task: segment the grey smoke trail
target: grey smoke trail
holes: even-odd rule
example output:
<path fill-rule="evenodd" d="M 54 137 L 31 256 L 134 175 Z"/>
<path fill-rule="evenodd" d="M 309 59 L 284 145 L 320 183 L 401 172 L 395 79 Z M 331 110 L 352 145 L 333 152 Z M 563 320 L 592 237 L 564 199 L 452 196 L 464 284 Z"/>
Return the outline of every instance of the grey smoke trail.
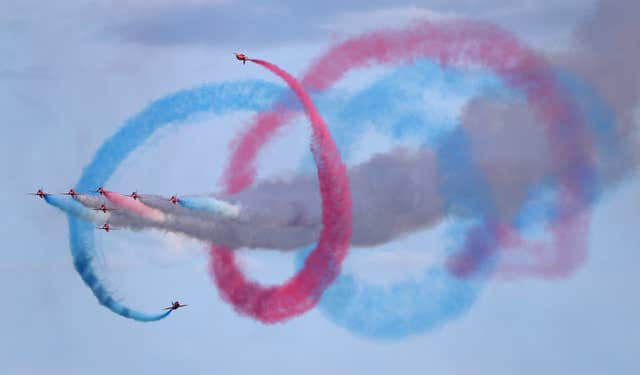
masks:
<path fill-rule="evenodd" d="M 148 228 L 179 233 L 208 242 L 224 245 L 233 248 L 245 247 L 290 250 L 313 243 L 318 237 L 321 227 L 321 216 L 319 192 L 316 180 L 312 175 L 301 175 L 291 179 L 264 181 L 241 193 L 217 198 L 241 207 L 239 218 L 231 218 L 193 210 L 170 203 L 168 198 L 143 194 L 140 199 L 143 203 L 160 210 L 168 216 L 165 222 L 157 222 L 131 214 L 124 210 L 113 211 L 107 219 L 112 226 L 137 230 Z M 350 169 L 349 174 L 352 190 L 358 194 L 353 197 L 353 246 L 364 247 L 382 244 L 419 229 L 433 225 L 443 219 L 442 199 L 438 190 L 438 175 L 436 161 L 432 152 L 427 150 L 397 149 L 390 153 L 377 155 L 368 161 Z M 80 202 L 89 207 L 96 207 L 105 202 L 99 196 L 79 196 Z M 511 190 L 520 189 L 519 197 L 523 197 L 530 182 L 520 179 L 517 186 L 509 186 Z M 476 193 L 472 184 L 465 185 L 462 177 L 460 183 L 465 194 L 472 196 Z M 511 205 L 508 201 L 502 214 L 509 215 L 508 209 Z M 532 158 L 530 163 L 539 162 L 541 158 Z"/>

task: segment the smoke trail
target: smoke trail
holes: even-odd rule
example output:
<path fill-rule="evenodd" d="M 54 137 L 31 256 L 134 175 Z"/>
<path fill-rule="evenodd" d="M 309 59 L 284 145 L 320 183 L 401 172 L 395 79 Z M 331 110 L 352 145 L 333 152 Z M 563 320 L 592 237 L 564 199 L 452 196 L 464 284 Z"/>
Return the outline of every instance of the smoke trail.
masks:
<path fill-rule="evenodd" d="M 45 200 L 50 204 L 67 212 L 70 225 L 70 239 L 72 243 L 72 254 L 74 258 L 74 267 L 79 274 L 86 285 L 90 287 L 92 291 L 100 303 L 112 311 L 122 316 L 143 322 L 157 321 L 166 317 L 171 313 L 171 310 L 158 314 L 148 314 L 139 312 L 128 308 L 121 304 L 113 298 L 101 280 L 97 277 L 92 265 L 94 250 L 93 232 L 94 226 L 86 221 L 97 221 L 99 215 L 87 208 L 77 201 L 73 199 L 57 197 L 50 195 L 45 195 Z"/>
<path fill-rule="evenodd" d="M 606 178 L 602 177 L 595 177 L 591 167 L 590 155 L 585 156 L 583 155 L 562 155 L 557 149 L 562 147 L 562 141 L 558 147 L 558 140 L 556 143 L 551 145 L 556 157 L 563 160 L 563 163 L 555 163 L 561 165 L 553 165 L 553 160 L 549 160 L 549 164 L 545 164 L 547 157 L 544 147 L 532 147 L 540 153 L 539 158 L 543 160 L 535 166 L 540 168 L 544 173 L 540 175 L 532 173 L 523 181 L 518 180 L 517 184 L 530 187 L 532 191 L 541 188 L 548 188 L 555 191 L 560 183 L 564 186 L 564 191 L 558 191 L 550 201 L 552 205 L 554 200 L 563 199 L 563 205 L 558 209 L 551 208 L 547 213 L 534 217 L 528 216 L 526 204 L 519 208 L 520 203 L 510 204 L 505 205 L 502 201 L 502 197 L 493 204 L 489 204 L 486 208 L 482 208 L 483 201 L 474 202 L 478 197 L 487 196 L 486 192 L 475 195 L 471 195 L 466 199 L 466 203 L 462 205 L 467 207 L 462 211 L 470 211 L 472 216 L 480 214 L 484 211 L 493 211 L 493 214 L 502 212 L 503 208 L 510 213 L 503 215 L 499 214 L 499 218 L 513 219 L 512 225 L 521 228 L 534 220 L 547 219 L 551 228 L 561 228 L 556 230 L 555 241 L 556 245 L 547 246 L 546 249 L 538 243 L 528 243 L 515 232 L 512 227 L 499 225 L 494 223 L 477 233 L 486 233 L 481 235 L 475 235 L 480 240 L 474 240 L 481 245 L 484 241 L 485 246 L 476 246 L 476 250 L 487 250 L 486 244 L 491 244 L 491 240 L 497 240 L 501 246 L 519 246 L 531 248 L 525 252 L 533 255 L 536 259 L 523 263 L 528 267 L 525 269 L 510 269 L 515 273 L 511 276 L 528 275 L 541 275 L 547 277 L 551 276 L 554 277 L 563 275 L 575 268 L 581 261 L 581 252 L 557 252 L 556 249 L 561 249 L 567 244 L 569 249 L 584 249 L 584 244 L 576 242 L 576 239 L 584 238 L 587 223 L 581 219 L 586 219 L 584 208 L 585 204 L 593 200 L 596 191 L 602 191 L 603 187 L 598 185 Z M 324 309 L 324 300 L 336 302 L 333 307 L 325 309 L 332 319 L 339 320 L 341 324 L 356 332 L 360 332 L 362 334 L 375 336 L 379 334 L 381 337 L 390 336 L 400 336 L 421 331 L 424 329 L 418 328 L 414 330 L 410 329 L 398 328 L 393 329 L 388 327 L 398 326 L 399 325 L 404 327 L 427 326 L 438 319 L 438 316 L 446 316 L 450 313 L 455 315 L 455 311 L 443 309 L 443 315 L 438 315 L 430 320 L 428 317 L 429 311 L 424 309 L 420 310 L 420 303 L 425 301 L 416 301 L 410 298 L 404 298 L 404 300 L 413 301 L 414 305 L 407 304 L 398 306 L 405 308 L 413 309 L 415 313 L 413 317 L 408 316 L 401 316 L 396 313 L 395 318 L 395 322 L 390 318 L 394 318 L 393 313 L 389 311 L 382 306 L 374 304 L 366 305 L 366 300 L 371 301 L 376 301 L 372 298 L 376 296 L 382 301 L 392 302 L 402 300 L 401 296 L 407 297 L 421 290 L 427 291 L 429 287 L 426 280 L 421 289 L 416 288 L 412 289 L 410 284 L 407 288 L 402 287 L 397 289 L 401 294 L 386 294 L 382 295 L 373 293 L 376 290 L 366 289 L 362 289 L 363 284 L 357 284 L 355 288 L 362 293 L 357 295 L 353 287 L 347 288 L 344 294 L 336 294 L 331 292 L 335 290 L 331 288 L 325 293 L 325 296 L 319 306 Z M 272 116 L 272 118 L 267 129 L 260 132 L 256 132 L 251 134 L 259 134 L 258 141 L 253 143 L 248 149 L 253 152 L 253 156 L 249 155 L 248 157 L 252 158 L 256 155 L 260 142 L 265 143 L 271 131 L 275 131 L 279 125 L 284 120 L 291 118 L 292 112 L 281 111 L 277 112 L 260 114 L 260 118 Z M 489 185 L 493 188 L 500 184 L 505 188 L 517 191 L 514 183 L 504 181 L 493 171 L 491 165 L 479 159 L 476 166 L 469 166 L 465 167 L 464 173 L 472 172 L 476 173 L 475 169 L 480 168 L 487 181 L 479 185 L 483 188 Z M 303 211 L 297 210 L 282 210 L 282 216 L 278 216 L 278 220 L 283 220 L 289 225 L 306 225 L 309 223 L 315 223 L 312 210 Z M 603 147 L 608 147 L 615 150 L 618 145 L 627 147 L 630 143 L 619 134 L 616 133 L 614 137 L 610 136 L 615 132 L 610 128 L 603 133 L 596 132 L 600 154 L 599 157 L 604 154 Z M 605 165 L 599 166 L 598 171 L 602 171 L 609 173 L 616 168 L 620 168 L 623 162 L 629 162 L 630 158 L 626 147 L 622 152 L 618 153 L 618 159 L 610 155 L 602 158 Z M 486 263 L 487 259 L 485 256 L 489 253 L 485 251 L 470 252 L 467 257 L 458 258 L 465 266 L 474 271 L 480 264 Z M 589 104 L 585 106 L 581 105 L 581 110 L 575 112 L 579 114 L 582 113 L 592 120 L 589 125 L 604 123 L 610 120 L 593 120 L 596 117 L 603 117 L 611 119 L 612 116 L 606 114 L 607 109 L 602 110 L 598 110 L 599 115 L 590 110 L 597 107 Z M 630 95 L 632 90 L 619 90 L 629 94 L 620 100 L 615 102 L 616 106 L 616 112 L 613 116 L 619 116 L 620 113 L 625 113 L 627 118 L 632 107 L 630 97 L 637 101 L 637 96 Z M 463 126 L 468 134 L 470 140 L 465 147 L 471 147 L 473 152 L 469 156 L 478 158 L 479 154 L 478 147 L 474 138 L 479 132 L 474 130 L 474 128 L 466 125 L 463 118 Z M 399 133 L 393 135 L 406 134 L 412 134 L 417 124 L 420 124 L 420 120 L 410 117 L 405 121 L 398 120 L 398 124 L 412 124 L 415 126 L 398 126 L 394 128 Z M 575 97 L 583 98 L 587 96 L 586 91 L 579 83 L 577 88 L 571 88 L 571 84 L 567 84 L 564 79 L 560 76 L 561 85 L 568 86 L 568 90 Z M 451 194 L 444 202 L 449 208 L 447 215 L 451 213 L 451 205 L 457 205 L 457 199 L 469 193 L 469 190 L 461 189 L 458 194 Z M 237 173 L 233 176 L 241 176 L 240 182 L 236 182 L 236 190 L 238 190 L 237 186 L 246 186 L 251 180 L 251 168 L 245 164 L 245 168 L 244 172 L 249 171 L 249 173 Z M 454 277 L 445 270 L 439 269 L 442 280 L 464 283 L 469 281 Z M 624 68 L 618 70 L 608 67 L 610 71 L 619 75 L 622 72 L 631 72 L 633 77 L 638 77 L 636 68 L 629 68 L 630 64 Z M 352 190 L 354 193 L 354 213 L 357 219 L 357 211 L 355 209 L 361 189 L 356 189 L 355 184 L 352 184 Z M 593 74 L 588 73 L 588 75 L 596 80 L 602 88 L 603 85 L 601 82 L 611 75 Z M 569 149 L 574 146 L 582 150 L 590 150 L 583 143 L 581 138 L 574 144 L 569 144 L 565 146 Z M 511 198 L 504 200 L 510 202 L 521 202 L 525 203 L 530 202 L 532 198 L 528 196 L 525 198 Z M 567 134 L 552 134 L 556 139 L 560 139 L 562 135 L 569 136 L 576 133 L 576 128 L 568 127 Z M 347 306 L 348 303 L 350 307 L 351 315 L 346 315 L 338 310 L 338 306 Z M 482 106 L 469 107 L 469 117 L 473 117 Z M 278 241 L 282 243 L 288 241 L 284 236 L 276 241 L 270 242 L 274 248 L 280 247 Z M 529 171 L 524 172 L 521 164 L 514 175 L 520 177 L 529 173 Z M 617 84 L 626 85 L 630 87 L 634 79 L 624 80 L 617 80 Z M 354 242 L 358 237 L 358 220 L 356 219 L 354 223 Z M 237 233 L 240 238 L 243 233 L 253 233 L 248 229 L 239 228 Z M 537 183 L 535 182 L 540 180 L 540 176 L 546 176 L 549 174 L 553 175 L 552 181 L 547 179 Z M 430 222 L 425 219 L 421 224 L 408 229 L 407 231 L 414 230 Z M 455 293 L 444 293 L 444 305 L 448 304 L 445 297 L 450 297 L 454 299 Z M 375 315 L 371 312 L 374 308 L 381 312 L 380 318 L 371 318 Z M 583 64 L 587 61 L 605 61 L 596 55 L 593 59 L 584 59 Z M 467 302 L 461 305 L 468 306 L 474 298 L 460 297 Z M 505 163 L 494 165 L 500 159 L 493 158 L 494 167 L 504 167 Z M 545 269 L 537 267 L 541 265 L 552 266 L 560 266 L 556 269 L 550 268 Z M 626 59 L 619 60 L 615 58 L 615 63 L 622 65 L 621 60 L 627 65 Z M 401 159 L 395 158 L 399 161 L 409 163 L 410 158 Z M 573 115 L 574 110 L 570 109 L 567 114 L 570 119 Z M 615 95 L 611 95 L 611 90 L 605 90 L 609 99 Z M 500 194 L 495 188 L 490 194 L 495 196 Z M 587 102 L 595 100 L 596 104 L 602 102 L 597 99 L 585 99 Z M 499 119 L 504 113 L 497 111 L 495 114 Z M 247 137 L 239 140 L 239 145 L 243 145 Z M 553 113 L 553 99 L 548 107 Z M 556 257 L 559 256 L 570 255 L 563 260 Z M 378 166 L 385 166 L 385 164 L 378 159 Z M 515 117 L 516 123 L 521 122 L 521 117 Z M 101 184 L 97 183 L 90 186 L 92 189 Z M 453 211 L 459 216 L 461 211 L 457 209 Z M 439 181 L 440 178 L 437 174 L 433 181 Z M 370 308 L 360 310 L 359 308 L 365 305 Z M 526 80 L 520 87 L 529 85 Z M 442 159 L 442 154 L 437 154 L 438 160 Z M 315 233 L 311 230 L 312 238 L 316 238 Z M 366 298 L 365 301 L 358 300 L 358 297 Z M 439 182 L 435 185 L 442 186 L 447 186 Z M 556 112 L 559 119 L 564 116 Z M 404 133 L 403 129 L 409 129 L 409 133 Z M 571 122 L 580 123 L 575 119 L 571 119 Z M 241 151 L 242 147 L 238 147 L 235 152 Z M 257 194 L 260 190 L 255 190 L 251 193 Z M 571 169 L 580 173 L 574 174 L 573 175 Z M 393 60 L 394 56 L 389 56 L 389 61 Z M 378 328 L 386 323 L 386 328 Z M 338 295 L 342 298 L 337 304 Z M 438 202 L 440 198 L 436 197 L 434 201 Z M 384 198 L 380 197 L 380 202 L 384 202 Z M 435 216 L 444 214 L 440 211 Z M 434 282 L 439 279 L 435 278 L 430 281 Z M 243 246 L 241 241 L 237 246 Z M 424 280 L 428 279 L 426 272 Z M 250 204 L 246 209 L 251 210 Z M 473 239 L 474 235 L 470 235 L 469 238 Z M 608 13 L 606 17 L 610 17 L 611 13 Z M 627 40 L 630 38 L 623 38 L 620 40 Z M 526 64 L 530 63 L 528 60 L 523 63 Z M 557 111 L 564 111 L 560 107 Z M 266 237 L 259 240 L 266 241 Z M 359 317 L 360 321 L 353 321 Z M 322 88 L 323 83 L 317 86 Z M 442 140 L 439 138 L 436 145 Z M 483 237 L 489 237 L 485 240 L 482 240 Z M 340 285 L 340 278 L 337 284 L 334 285 Z M 348 301 L 352 301 L 353 305 L 349 304 Z M 476 257 L 479 254 L 481 255 L 477 260 Z M 258 122 L 263 125 L 266 122 Z M 386 239 L 394 238 L 394 235 Z M 608 30 L 607 28 L 596 28 Z M 351 106 L 345 110 L 349 111 Z M 395 166 L 404 164 L 393 164 Z M 297 190 L 293 189 L 290 191 L 294 192 Z M 416 192 L 421 186 L 415 189 Z M 601 46 L 603 42 L 598 42 Z M 355 125 L 360 124 L 355 121 Z M 567 195 L 567 191 L 572 192 Z M 349 321 L 349 317 L 354 318 Z M 629 27 L 628 22 L 625 26 Z M 347 122 L 348 125 L 354 125 Z M 617 145 L 612 148 L 611 145 Z M 369 206 L 375 209 L 373 205 Z M 396 300 L 392 299 L 397 296 Z M 618 77 L 614 73 L 613 76 Z M 556 76 L 555 80 L 559 80 Z M 381 106 L 377 108 L 385 108 Z M 611 121 L 615 122 L 615 118 Z M 247 158 L 246 154 L 243 158 Z M 463 293 L 460 295 L 468 295 Z M 630 33 L 627 35 L 634 35 Z M 592 71 L 599 71 L 595 69 Z M 269 207 L 265 205 L 262 207 Z"/>
<path fill-rule="evenodd" d="M 74 267 L 84 282 L 92 291 L 99 303 L 118 315 L 138 321 L 143 322 L 148 322 L 160 320 L 168 316 L 172 310 L 157 314 L 149 314 L 140 312 L 129 308 L 114 299 L 111 293 L 97 276 L 92 264 L 93 258 L 90 254 L 94 254 L 95 248 L 93 233 L 94 229 L 92 225 L 70 215 L 68 216 L 70 227 L 70 240 L 73 244 L 72 249 L 72 253 L 74 260 Z"/>
<path fill-rule="evenodd" d="M 90 222 L 99 222 L 103 216 L 99 213 L 88 208 L 83 205 L 76 200 L 64 197 L 59 197 L 52 195 L 48 194 L 44 196 L 45 201 L 51 205 L 58 208 L 67 213 L 82 220 Z"/>
<path fill-rule="evenodd" d="M 183 121 L 195 113 L 209 112 L 218 113 L 234 110 L 262 110 L 270 106 L 280 93 L 280 89 L 276 86 L 265 82 L 254 81 L 235 83 L 227 83 L 205 86 L 176 93 L 154 102 L 146 109 L 126 122 L 119 131 L 105 142 L 97 152 L 92 162 L 85 168 L 81 177 L 75 188 L 76 191 L 91 191 L 97 187 L 105 185 L 109 178 L 124 159 L 147 139 L 155 131 L 172 122 Z M 100 303 L 118 315 L 140 321 L 145 321 L 161 319 L 169 314 L 149 315 L 125 307 L 116 301 L 98 279 L 91 264 L 95 250 L 92 226 L 69 215 L 70 237 L 70 244 L 75 267 L 85 283 L 92 291 Z"/>
<path fill-rule="evenodd" d="M 282 321 L 304 313 L 315 306 L 324 291 L 340 273 L 340 266 L 347 253 L 352 230 L 350 189 L 345 167 L 342 162 L 338 151 L 330 135 L 327 127 L 308 95 L 297 81 L 289 74 L 275 65 L 265 61 L 252 59 L 251 61 L 264 67 L 284 80 L 300 100 L 311 123 L 312 129 L 311 151 L 315 160 L 322 204 L 322 222 L 323 226 L 316 249 L 308 256 L 302 269 L 294 276 L 282 285 L 275 287 L 264 287 L 254 282 L 247 280 L 237 266 L 232 253 L 223 247 L 212 246 L 210 270 L 223 298 L 233 304 L 234 308 L 241 313 L 249 315 L 265 323 L 272 323 Z"/>
<path fill-rule="evenodd" d="M 178 200 L 178 204 L 186 208 L 212 213 L 213 215 L 229 218 L 239 218 L 241 208 L 239 206 L 227 203 L 227 202 L 210 197 L 182 197 Z"/>
<path fill-rule="evenodd" d="M 384 180 L 392 181 L 396 182 L 400 186 L 410 186 L 408 187 L 414 186 L 416 189 L 416 191 L 428 191 L 428 186 L 422 186 L 420 185 L 416 186 L 415 182 L 412 183 L 408 180 L 407 183 L 403 183 L 401 177 L 402 179 L 402 174 L 398 175 L 395 175 L 389 178 L 384 178 Z M 378 171 L 386 169 L 389 170 L 394 170 L 398 168 L 398 166 L 392 166 L 390 169 L 388 164 L 383 164 L 372 162 L 372 168 L 370 168 L 371 173 L 374 171 Z M 379 201 L 383 201 L 385 196 L 399 196 L 403 197 L 407 194 L 386 194 L 382 191 L 377 197 Z M 419 158 L 415 164 L 416 168 L 425 167 L 425 160 Z M 171 207 L 172 205 L 167 202 L 166 203 L 166 199 L 161 199 L 163 200 L 158 199 L 158 202 L 162 202 L 166 206 Z M 415 175 L 415 172 L 408 171 L 404 176 L 410 176 Z M 357 188 L 356 191 L 363 191 L 363 192 L 367 190 L 367 188 L 364 188 L 365 184 L 362 188 Z M 373 230 L 369 229 L 368 232 L 373 233 L 382 232 L 379 230 Z M 295 187 L 297 190 L 300 186 L 299 183 L 294 183 Z M 287 193 L 283 193 L 287 195 L 293 192 L 291 188 Z M 365 176 L 370 173 L 365 171 L 362 175 Z M 400 158 L 399 161 L 406 161 L 406 158 Z M 363 209 L 367 209 L 367 205 L 363 205 Z M 386 165 L 388 168 L 379 168 Z M 356 202 L 357 200 L 360 195 L 356 195 Z M 467 191 L 460 194 L 470 193 Z M 312 194 L 308 194 L 307 197 L 314 195 Z M 146 202 L 144 203 L 151 204 L 150 202 Z M 375 199 L 369 201 L 376 201 Z M 224 231 L 227 232 L 233 232 L 231 231 Z M 363 200 L 364 203 L 367 200 Z M 425 290 L 429 290 L 424 288 L 423 288 Z M 400 167 L 403 165 L 399 165 Z M 241 244 L 238 245 L 241 246 Z M 249 232 L 244 232 L 247 233 Z"/>
<path fill-rule="evenodd" d="M 168 198 L 151 195 L 143 195 L 138 198 L 141 203 L 151 209 L 159 211 L 165 218 L 161 221 L 155 220 L 153 216 L 139 216 L 125 209 L 121 209 L 104 214 L 100 212 L 98 217 L 91 221 L 101 224 L 108 221 L 113 227 L 124 228 L 134 230 L 151 229 L 182 234 L 202 241 L 206 243 L 216 243 L 232 249 L 243 247 L 291 250 L 311 243 L 317 239 L 320 231 L 321 220 L 317 218 L 317 224 L 310 226 L 301 225 L 294 217 L 298 214 L 288 205 L 266 205 L 243 209 L 238 216 L 230 216 L 215 214 L 208 211 L 191 209 L 169 203 Z M 105 202 L 99 196 L 78 195 L 77 200 L 87 207 L 92 208 L 98 207 Z M 238 208 L 237 204 L 224 203 L 232 207 Z"/>
<path fill-rule="evenodd" d="M 159 210 L 147 206 L 139 201 L 128 196 L 104 190 L 104 196 L 115 205 L 126 209 L 140 217 L 153 221 L 159 222 L 163 222 L 166 220 L 166 216 Z"/>

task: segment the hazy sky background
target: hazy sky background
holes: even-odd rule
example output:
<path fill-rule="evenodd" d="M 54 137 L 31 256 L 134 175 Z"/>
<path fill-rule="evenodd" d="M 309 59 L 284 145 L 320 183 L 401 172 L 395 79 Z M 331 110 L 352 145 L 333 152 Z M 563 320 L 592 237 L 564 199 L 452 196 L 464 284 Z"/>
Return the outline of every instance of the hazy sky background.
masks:
<path fill-rule="evenodd" d="M 157 232 L 97 234 L 103 276 L 125 302 L 144 311 L 155 311 L 177 298 L 191 306 L 158 323 L 142 324 L 119 317 L 100 306 L 72 268 L 65 215 L 26 194 L 40 187 L 59 193 L 74 185 L 99 145 L 127 119 L 153 100 L 177 90 L 204 83 L 255 78 L 278 81 L 256 66 L 241 66 L 230 53 L 239 51 L 271 60 L 294 74 L 300 74 L 331 42 L 378 26 L 402 26 L 416 17 L 465 17 L 492 21 L 504 27 L 544 53 L 551 54 L 572 46 L 574 28 L 594 10 L 594 0 L 536 1 L 325 1 L 302 5 L 294 1 L 146 1 L 134 6 L 128 1 L 61 2 L 3 1 L 0 5 L 0 107 L 2 114 L 0 205 L 7 211 L 1 222 L 0 294 L 6 303 L 0 314 L 0 365 L 6 374 L 57 374 L 170 373 L 201 374 L 292 373 L 511 374 L 637 374 L 640 370 L 640 328 L 636 323 L 640 308 L 637 296 L 640 235 L 636 229 L 640 221 L 640 179 L 633 177 L 594 207 L 587 263 L 567 280 L 545 281 L 492 282 L 485 288 L 476 304 L 464 316 L 431 332 L 396 341 L 374 341 L 354 336 L 314 311 L 284 324 L 265 326 L 238 315 L 220 299 L 207 274 L 205 244 Z M 149 146 L 126 161 L 110 181 L 111 190 L 130 192 L 135 189 L 166 195 L 213 191 L 227 159 L 227 144 L 251 116 L 242 113 L 203 120 L 179 132 L 168 129 L 152 139 Z M 261 156 L 259 177 L 293 170 L 306 151 L 306 130 L 297 130 L 270 145 Z M 262 281 L 282 281 L 293 272 L 292 257 L 278 253 L 254 254 L 243 252 L 242 258 L 249 273 Z M 422 247 L 420 235 L 397 241 L 397 247 Z M 385 146 L 389 141 L 371 136 L 370 149 L 360 150 L 364 155 Z M 367 267 L 353 262 L 346 267 L 355 270 Z M 299 158 L 282 155 L 284 146 Z"/>

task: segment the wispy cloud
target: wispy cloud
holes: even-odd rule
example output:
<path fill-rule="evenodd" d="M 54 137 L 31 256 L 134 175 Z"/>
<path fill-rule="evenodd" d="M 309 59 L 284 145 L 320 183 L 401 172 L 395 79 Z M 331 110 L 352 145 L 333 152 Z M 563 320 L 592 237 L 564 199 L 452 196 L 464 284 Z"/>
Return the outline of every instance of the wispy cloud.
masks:
<path fill-rule="evenodd" d="M 439 20 L 458 17 L 462 15 L 454 12 L 440 12 L 425 8 L 411 5 L 399 7 L 395 6 L 377 9 L 351 12 L 352 11 L 337 14 L 333 17 L 329 17 L 322 26 L 322 29 L 330 32 L 353 33 L 359 33 L 368 30 L 378 29 L 382 27 L 396 27 L 411 22 L 422 20 Z"/>
<path fill-rule="evenodd" d="M 267 5 L 257 1 L 234 2 L 230 1 L 190 1 L 186 3 L 167 0 L 159 0 L 151 6 L 136 6 L 124 5 L 112 7 L 112 11 L 120 14 L 117 21 L 104 29 L 104 33 L 123 41 L 144 45 L 166 47 L 181 45 L 212 45 L 241 47 L 270 46 L 304 41 L 308 42 L 326 37 L 327 33 L 343 35 L 365 30 L 374 26 L 398 26 L 416 19 L 438 19 L 457 16 L 496 21 L 508 28 L 538 34 L 546 41 L 559 40 L 559 29 L 569 31 L 576 16 L 576 9 L 583 9 L 589 4 L 578 0 L 565 1 L 560 4 L 549 1 L 527 1 L 516 3 L 499 0 L 480 3 L 466 0 L 399 1 L 380 0 L 372 1 L 339 1 L 307 2 L 303 3 L 287 0 L 273 1 Z M 527 20 L 532 17 L 545 18 L 544 26 L 532 26 Z M 555 39 L 549 38 L 552 33 Z"/>

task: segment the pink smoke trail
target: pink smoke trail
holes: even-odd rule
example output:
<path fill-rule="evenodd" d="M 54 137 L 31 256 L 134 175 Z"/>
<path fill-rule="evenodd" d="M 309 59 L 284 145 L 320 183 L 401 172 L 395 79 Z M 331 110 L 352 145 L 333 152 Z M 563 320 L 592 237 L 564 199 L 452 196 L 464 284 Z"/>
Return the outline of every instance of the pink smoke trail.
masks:
<path fill-rule="evenodd" d="M 162 222 L 166 220 L 166 215 L 162 211 L 148 206 L 137 200 L 121 194 L 105 190 L 104 193 L 105 197 L 116 206 L 121 207 L 136 214 L 141 217 L 158 222 Z"/>
<path fill-rule="evenodd" d="M 262 60 L 249 60 L 264 67 L 283 79 L 295 93 L 304 106 L 305 111 L 311 122 L 312 132 L 311 150 L 316 164 L 322 202 L 322 218 L 323 226 L 317 246 L 306 260 L 303 269 L 281 286 L 265 287 L 247 279 L 236 264 L 233 253 L 224 247 L 212 246 L 210 252 L 211 257 L 210 270 L 223 298 L 232 304 L 237 311 L 250 316 L 265 323 L 273 323 L 282 321 L 306 312 L 317 304 L 323 292 L 340 273 L 340 266 L 348 251 L 352 230 L 350 189 L 345 165 L 341 161 L 339 153 L 326 125 L 306 92 L 296 79 L 275 65 Z"/>

